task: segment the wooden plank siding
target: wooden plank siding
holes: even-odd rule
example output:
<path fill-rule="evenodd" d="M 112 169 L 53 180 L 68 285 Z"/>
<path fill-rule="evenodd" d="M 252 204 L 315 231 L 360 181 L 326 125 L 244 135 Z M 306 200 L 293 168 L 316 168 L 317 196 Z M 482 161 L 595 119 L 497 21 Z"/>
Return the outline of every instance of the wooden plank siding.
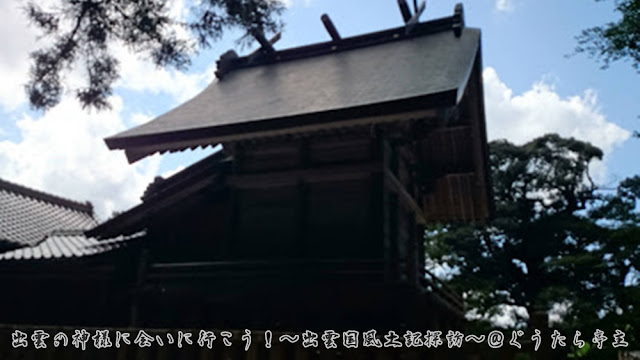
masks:
<path fill-rule="evenodd" d="M 419 204 L 420 192 L 415 175 L 415 161 L 410 144 L 396 141 L 393 137 L 405 130 L 403 126 L 387 128 L 356 128 L 314 136 L 232 143 L 225 146 L 235 159 L 231 171 L 224 179 L 227 189 L 221 193 L 204 193 L 193 200 L 184 216 L 157 222 L 162 229 L 149 241 L 152 261 L 146 274 L 144 324 L 154 326 L 154 314 L 173 313 L 171 323 L 181 317 L 190 323 L 207 322 L 216 320 L 251 324 L 251 316 L 241 314 L 243 306 L 257 318 L 260 309 L 272 312 L 271 319 L 262 318 L 262 325 L 277 319 L 294 327 L 322 323 L 348 325 L 349 321 L 330 315 L 326 303 L 333 310 L 353 313 L 351 321 L 361 324 L 360 315 L 376 310 L 394 307 L 383 324 L 413 317 L 415 323 L 425 323 L 434 307 L 445 312 L 452 311 L 441 304 L 449 299 L 436 294 L 415 295 L 424 289 L 424 261 L 421 225 L 426 221 Z M 298 318 L 285 314 L 286 304 L 318 314 Z M 237 303 L 223 314 L 206 312 L 232 302 Z M 191 310 L 179 310 L 175 304 L 181 304 Z M 459 310 L 455 310 L 449 317 L 460 317 Z M 405 307 L 399 306 L 404 300 L 412 304 Z M 191 255 L 187 248 L 198 250 Z M 428 300 L 432 295 L 441 300 Z M 263 299 L 259 306 L 254 299 Z"/>
<path fill-rule="evenodd" d="M 484 109 L 481 78 L 481 58 L 477 56 L 469 84 L 462 98 L 460 106 L 455 110 L 448 126 L 431 131 L 417 143 L 422 162 L 422 174 L 425 190 L 423 201 L 425 216 L 432 222 L 462 221 L 481 222 L 491 217 L 493 212 L 491 183 L 488 171 L 488 148 L 486 142 L 486 130 L 484 122 Z"/>

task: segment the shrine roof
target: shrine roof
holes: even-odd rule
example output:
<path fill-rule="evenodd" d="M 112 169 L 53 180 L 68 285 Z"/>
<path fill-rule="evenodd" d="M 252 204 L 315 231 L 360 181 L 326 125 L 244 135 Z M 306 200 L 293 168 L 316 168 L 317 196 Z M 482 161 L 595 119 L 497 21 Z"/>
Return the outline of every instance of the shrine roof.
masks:
<path fill-rule="evenodd" d="M 151 121 L 105 139 L 109 149 L 124 149 L 130 163 L 157 152 L 176 151 L 228 141 L 341 125 L 355 120 L 426 109 L 456 106 L 460 100 L 480 51 L 480 30 L 464 27 L 459 15 L 448 17 L 416 24 L 408 31 L 406 26 L 373 33 L 289 49 L 269 52 L 264 51 L 241 57 L 230 51 L 218 63 L 218 78 L 195 97 Z"/>

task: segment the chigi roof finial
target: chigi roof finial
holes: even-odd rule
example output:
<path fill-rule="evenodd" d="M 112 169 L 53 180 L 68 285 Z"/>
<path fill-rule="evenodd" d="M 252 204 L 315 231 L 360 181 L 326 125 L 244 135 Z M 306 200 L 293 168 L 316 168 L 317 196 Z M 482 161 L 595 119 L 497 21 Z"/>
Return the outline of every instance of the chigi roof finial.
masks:
<path fill-rule="evenodd" d="M 277 51 L 273 46 L 281 37 L 281 33 L 277 33 L 270 39 L 266 38 L 263 30 L 259 29 L 250 32 L 251 36 L 260 44 L 259 48 L 249 55 L 240 57 L 235 51 L 230 50 L 223 54 L 217 61 L 216 77 L 221 81 L 230 72 L 238 68 L 246 67 L 289 60 L 307 56 L 311 54 L 317 55 L 323 53 L 371 44 L 373 39 L 372 35 L 342 38 L 328 14 L 322 14 L 321 20 L 332 41 L 312 46 L 304 47 L 306 54 L 300 50 L 290 49 L 283 51 Z M 413 7 L 409 5 L 408 0 L 396 0 L 404 22 L 404 32 L 401 28 L 394 30 L 393 39 L 403 36 L 412 36 L 430 31 L 453 30 L 456 37 L 460 37 L 465 26 L 464 11 L 461 3 L 456 4 L 452 16 L 434 21 L 430 23 L 420 23 L 420 18 L 426 7 L 426 0 L 413 0 Z M 378 34 L 376 41 L 381 40 L 383 35 Z"/>
<path fill-rule="evenodd" d="M 412 15 L 409 7 L 406 0 L 398 0 L 398 5 L 400 9 L 403 20 L 406 24 L 409 21 Z"/>
<path fill-rule="evenodd" d="M 266 38 L 263 31 L 261 30 L 255 30 L 251 32 L 251 35 L 258 41 L 261 46 L 261 50 L 264 52 L 269 54 L 275 52 L 275 50 L 272 43 L 266 39 Z"/>
<path fill-rule="evenodd" d="M 331 20 L 328 14 L 323 14 L 321 17 L 321 21 L 322 21 L 327 31 L 331 37 L 333 41 L 337 41 L 341 40 L 341 37 L 338 32 L 335 26 Z"/>
<path fill-rule="evenodd" d="M 463 4 L 458 2 L 455 6 L 454 10 L 453 21 L 453 27 L 454 33 L 456 37 L 460 37 L 463 29 L 465 25 L 464 12 Z"/>
<path fill-rule="evenodd" d="M 415 13 L 416 14 L 412 14 L 408 4 L 406 0 L 398 0 L 398 5 L 400 9 L 403 19 L 405 23 L 405 34 L 409 34 L 417 23 L 419 22 L 419 19 L 426 7 L 426 2 L 423 0 L 418 7 L 417 5 L 417 1 L 414 1 Z"/>

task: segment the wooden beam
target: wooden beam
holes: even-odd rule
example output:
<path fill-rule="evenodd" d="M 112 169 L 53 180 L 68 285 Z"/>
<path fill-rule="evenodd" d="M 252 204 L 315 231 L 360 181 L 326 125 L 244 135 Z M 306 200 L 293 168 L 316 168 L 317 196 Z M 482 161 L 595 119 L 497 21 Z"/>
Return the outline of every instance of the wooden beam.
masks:
<path fill-rule="evenodd" d="M 399 113 L 348 119 L 326 123 L 321 123 L 284 128 L 280 129 L 259 131 L 229 135 L 207 137 L 196 140 L 179 140 L 166 144 L 166 148 L 161 151 L 164 152 L 180 151 L 195 145 L 209 146 L 213 144 L 224 143 L 225 149 L 230 142 L 256 138 L 263 138 L 283 136 L 288 135 L 305 134 L 323 130 L 328 131 L 343 128 L 382 123 L 419 119 L 437 119 L 437 112 L 433 109 L 426 109 L 424 110 L 408 111 Z M 157 145 L 149 145 L 147 146 L 137 146 L 135 152 L 141 154 L 151 154 L 157 151 Z"/>
<path fill-rule="evenodd" d="M 477 219 L 484 221 L 494 216 L 495 208 L 493 197 L 493 187 L 492 185 L 486 127 L 486 121 L 482 80 L 482 62 L 481 53 L 477 54 L 468 89 L 470 93 L 468 105 L 470 109 L 471 136 L 473 151 L 475 171 L 477 178 L 477 182 L 475 187 L 476 191 L 480 190 L 477 197 L 479 204 L 475 204 L 478 214 Z"/>
<path fill-rule="evenodd" d="M 407 21 L 406 20 L 405 30 L 405 34 L 409 34 L 418 22 L 421 15 L 424 11 L 426 6 L 426 2 L 422 1 L 415 14 Z"/>
<path fill-rule="evenodd" d="M 321 17 L 321 21 L 322 21 L 327 31 L 331 37 L 333 41 L 337 41 L 341 40 L 341 37 L 338 32 L 335 26 L 328 15 L 329 14 L 323 14 Z"/>
<path fill-rule="evenodd" d="M 382 165 L 378 162 L 364 163 L 328 166 L 304 169 L 300 169 L 262 173 L 230 175 L 227 179 L 227 184 L 232 187 L 239 188 L 264 188 L 295 185 L 301 181 L 308 182 L 318 182 L 347 180 L 360 178 L 368 176 L 373 173 L 382 172 Z"/>
<path fill-rule="evenodd" d="M 140 324 L 140 309 L 143 296 L 143 291 L 148 262 L 149 252 L 148 248 L 143 248 L 140 253 L 139 258 L 138 266 L 136 270 L 136 281 L 134 285 L 133 292 L 133 298 L 131 303 L 130 312 L 130 326 L 136 326 Z"/>
<path fill-rule="evenodd" d="M 168 271 L 179 270 L 190 270 L 199 271 L 204 268 L 219 269 L 221 270 L 245 268 L 251 269 L 263 267 L 280 268 L 286 269 L 297 266 L 324 266 L 328 268 L 334 268 L 343 266 L 356 268 L 365 266 L 372 267 L 378 267 L 382 265 L 382 259 L 362 258 L 332 258 L 310 259 L 302 257 L 298 258 L 279 260 L 248 260 L 226 261 L 207 261 L 185 262 L 151 263 L 148 268 L 160 270 L 165 269 Z"/>
<path fill-rule="evenodd" d="M 245 278 L 252 279 L 259 282 L 261 277 L 273 279 L 274 276 L 293 279 L 303 277 L 307 274 L 324 275 L 342 275 L 370 277 L 379 279 L 383 277 L 385 262 L 381 259 L 349 258 L 329 259 L 296 258 L 284 260 L 249 260 L 178 263 L 160 263 L 150 264 L 146 278 L 153 281 L 175 279 L 181 279 L 199 281 L 210 278 L 231 279 Z M 211 287 L 210 291 L 217 291 Z"/>
<path fill-rule="evenodd" d="M 58 280 L 62 279 L 66 280 L 73 279 L 71 280 L 87 279 L 100 280 L 111 275 L 116 269 L 112 266 L 103 269 L 89 268 L 78 266 L 75 270 L 65 269 L 47 269 L 43 272 L 43 262 L 37 262 L 25 261 L 25 264 L 17 264 L 13 263 L 5 264 L 0 268 L 0 279 L 6 281 L 13 279 L 25 279 L 25 281 L 31 281 L 39 279 L 45 279 Z M 68 259 L 59 259 L 58 264 L 70 260 Z"/>
<path fill-rule="evenodd" d="M 406 0 L 398 0 L 398 5 L 400 9 L 404 22 L 406 23 L 410 20 L 412 15 Z"/>
<path fill-rule="evenodd" d="M 408 224 L 407 233 L 407 246 L 406 244 L 407 272 L 408 278 L 410 285 L 419 288 L 420 272 L 418 267 L 419 263 L 418 258 L 418 249 L 417 242 L 424 240 L 422 234 L 416 234 L 416 225 L 415 216 L 402 214 L 406 217 L 406 223 Z"/>
<path fill-rule="evenodd" d="M 399 207 L 399 196 L 395 193 L 385 192 L 385 231 L 385 257 L 386 273 L 388 281 L 395 282 L 401 279 L 401 274 L 399 254 L 399 218 L 400 214 Z"/>
<path fill-rule="evenodd" d="M 400 199 L 409 209 L 413 211 L 416 217 L 416 221 L 420 224 L 426 224 L 426 218 L 421 208 L 396 177 L 390 170 L 386 169 L 384 173 L 388 184 L 390 185 L 390 189 L 396 193 L 397 193 Z"/>
<path fill-rule="evenodd" d="M 400 274 L 398 254 L 399 221 L 399 204 L 398 195 L 389 189 L 388 182 L 385 178 L 385 173 L 393 171 L 397 171 L 397 154 L 389 142 L 389 140 L 386 136 L 380 139 L 382 153 L 383 169 L 382 207 L 383 239 L 383 251 L 385 262 L 385 281 L 392 283 L 397 282 L 400 278 Z"/>
<path fill-rule="evenodd" d="M 262 34 L 261 39 L 257 39 L 260 43 L 262 46 L 258 49 L 253 52 L 247 57 L 251 58 L 249 59 L 257 57 L 262 51 L 262 50 L 266 48 L 262 45 L 262 41 L 265 41 L 268 45 L 267 51 L 270 51 L 268 50 L 270 47 L 271 51 L 275 51 L 273 47 L 273 45 L 281 39 L 281 32 L 276 33 L 267 43 L 263 35 Z"/>
<path fill-rule="evenodd" d="M 415 231 L 417 243 L 417 247 L 418 265 L 417 269 L 418 269 L 420 279 L 424 278 L 426 274 L 426 251 L 424 239 L 425 230 L 425 226 L 416 222 L 415 227 Z"/>
<path fill-rule="evenodd" d="M 259 42 L 261 46 L 261 50 L 263 50 L 268 53 L 272 53 L 276 51 L 275 50 L 272 43 L 268 40 L 266 38 L 264 34 L 261 30 L 256 30 L 251 32 L 251 35 Z"/>
<path fill-rule="evenodd" d="M 309 198 L 310 188 L 308 184 L 303 181 L 299 181 L 297 185 L 296 204 L 296 221 L 297 227 L 296 231 L 298 239 L 297 243 L 298 247 L 298 254 L 306 255 L 308 249 L 309 215 Z M 302 139 L 298 147 L 300 155 L 300 169 L 308 169 L 312 167 L 311 154 L 311 149 L 309 139 Z"/>

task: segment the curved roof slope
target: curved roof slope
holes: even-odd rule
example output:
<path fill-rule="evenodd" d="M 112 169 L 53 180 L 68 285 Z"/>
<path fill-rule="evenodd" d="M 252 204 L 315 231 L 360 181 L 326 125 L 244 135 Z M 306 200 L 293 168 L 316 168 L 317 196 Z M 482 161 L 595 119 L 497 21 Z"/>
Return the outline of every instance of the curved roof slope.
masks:
<path fill-rule="evenodd" d="M 65 199 L 2 180 L 0 180 L 0 241 L 11 243 L 17 247 L 34 245 L 45 239 L 46 236 L 57 230 L 69 229 L 80 230 L 87 230 L 97 225 L 91 204 L 87 203 L 80 203 Z"/>
<path fill-rule="evenodd" d="M 112 239 L 99 241 L 97 239 L 85 236 L 82 231 L 55 231 L 44 240 L 37 245 L 24 247 L 5 252 L 0 254 L 0 263 L 23 261 L 41 261 L 76 258 L 82 258 L 105 253 L 121 248 L 126 247 L 131 241 L 142 238 L 144 233 L 142 232 L 129 236 L 119 236 Z"/>
<path fill-rule="evenodd" d="M 210 145 L 218 142 L 264 135 L 268 131 L 280 131 L 359 118 L 389 114 L 413 110 L 456 105 L 462 96 L 475 60 L 480 50 L 480 29 L 463 28 L 460 33 L 454 33 L 455 18 L 444 18 L 419 24 L 408 35 L 403 27 L 341 40 L 275 52 L 256 61 L 254 56 L 230 59 L 230 71 L 221 80 L 216 80 L 194 98 L 150 122 L 105 139 L 110 149 L 125 149 L 130 162 L 154 153 Z"/>

